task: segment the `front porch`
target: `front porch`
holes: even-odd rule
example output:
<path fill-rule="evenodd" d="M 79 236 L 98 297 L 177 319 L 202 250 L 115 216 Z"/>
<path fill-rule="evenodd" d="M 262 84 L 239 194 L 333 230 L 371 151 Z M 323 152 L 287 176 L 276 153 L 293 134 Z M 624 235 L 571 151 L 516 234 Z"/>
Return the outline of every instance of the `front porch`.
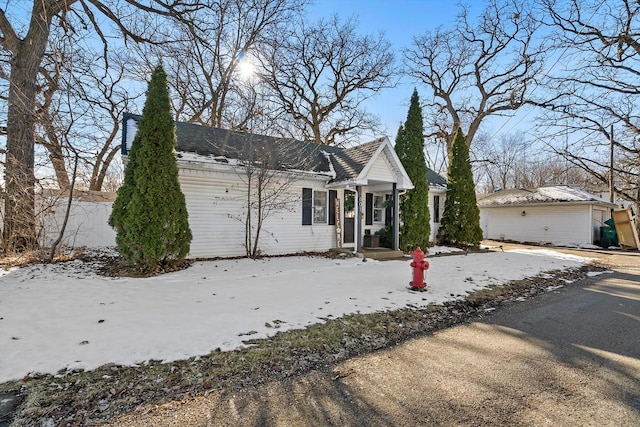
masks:
<path fill-rule="evenodd" d="M 399 250 L 399 198 L 404 192 L 413 188 L 411 181 L 397 156 L 389 139 L 385 137 L 360 146 L 333 153 L 332 162 L 336 177 L 326 184 L 329 194 L 328 210 L 330 217 L 329 224 L 335 224 L 335 243 L 337 248 L 350 248 L 357 253 L 366 253 L 377 259 L 399 258 L 403 255 Z M 384 231 L 386 236 L 384 245 L 391 249 L 382 248 L 379 233 Z"/>
<path fill-rule="evenodd" d="M 360 252 L 364 258 L 368 258 L 376 260 L 397 260 L 410 259 L 410 257 L 404 255 L 403 251 L 380 247 L 363 247 Z"/>
<path fill-rule="evenodd" d="M 373 248 L 361 248 L 357 253 L 351 248 L 332 248 L 329 252 L 351 256 L 355 254 L 359 257 L 377 260 L 401 260 L 405 259 L 409 261 L 410 257 L 401 251 L 383 247 L 377 247 Z"/>

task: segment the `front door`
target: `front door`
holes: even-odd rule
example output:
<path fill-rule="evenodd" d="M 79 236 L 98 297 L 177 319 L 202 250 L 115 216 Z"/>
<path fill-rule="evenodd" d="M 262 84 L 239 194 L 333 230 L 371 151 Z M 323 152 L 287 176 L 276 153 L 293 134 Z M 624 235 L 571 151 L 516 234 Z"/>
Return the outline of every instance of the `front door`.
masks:
<path fill-rule="evenodd" d="M 344 225 L 343 229 L 344 231 L 343 242 L 346 244 L 354 244 L 355 224 L 355 192 L 346 190 L 344 192 L 344 204 L 343 208 L 344 216 Z"/>

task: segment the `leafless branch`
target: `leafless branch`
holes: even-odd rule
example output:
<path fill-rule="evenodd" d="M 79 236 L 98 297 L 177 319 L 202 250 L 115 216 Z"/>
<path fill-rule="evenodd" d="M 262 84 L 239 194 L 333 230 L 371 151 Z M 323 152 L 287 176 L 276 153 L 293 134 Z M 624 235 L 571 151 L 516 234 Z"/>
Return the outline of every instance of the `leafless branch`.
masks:
<path fill-rule="evenodd" d="M 539 24 L 528 4 L 509 0 L 491 0 L 482 13 L 477 23 L 473 24 L 466 7 L 462 7 L 456 26 L 449 29 L 439 28 L 414 39 L 413 47 L 404 51 L 404 56 L 411 75 L 426 84 L 433 92 L 434 99 L 426 105 L 428 133 L 445 139 L 449 147 L 458 128 L 463 127 L 467 136 L 467 144 L 471 144 L 483 121 L 490 116 L 509 114 L 528 102 L 530 90 L 544 66 L 545 54 L 544 48 L 536 39 Z"/>

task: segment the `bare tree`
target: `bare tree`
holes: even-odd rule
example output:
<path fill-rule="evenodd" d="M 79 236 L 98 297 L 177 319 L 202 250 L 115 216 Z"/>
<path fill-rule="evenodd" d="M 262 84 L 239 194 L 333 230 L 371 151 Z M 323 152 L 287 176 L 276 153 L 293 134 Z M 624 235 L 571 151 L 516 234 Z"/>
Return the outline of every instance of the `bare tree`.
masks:
<path fill-rule="evenodd" d="M 456 130 L 462 128 L 466 136 L 466 143 L 470 146 L 482 123 L 490 116 L 510 114 L 527 103 L 536 77 L 541 73 L 544 63 L 544 47 L 535 41 L 539 24 L 527 2 L 512 0 L 490 0 L 480 15 L 476 24 L 472 23 L 469 8 L 463 5 L 455 27 L 450 29 L 440 28 L 415 38 L 413 46 L 403 52 L 411 76 L 415 77 L 433 91 L 433 100 L 425 106 L 427 136 L 437 137 L 446 142 L 449 152 Z"/>
<path fill-rule="evenodd" d="M 229 148 L 228 153 L 238 160 L 237 172 L 239 180 L 243 183 L 240 197 L 234 194 L 217 197 L 221 200 L 238 202 L 242 203 L 242 211 L 228 214 L 244 226 L 245 239 L 244 244 L 246 256 L 254 259 L 260 257 L 262 250 L 262 237 L 271 234 L 266 225 L 270 217 L 279 212 L 295 210 L 300 205 L 300 197 L 291 192 L 291 187 L 302 178 L 299 171 L 304 169 L 303 163 L 315 158 L 318 153 L 313 149 L 312 144 L 299 145 L 303 143 L 289 139 L 281 139 L 246 133 L 241 147 Z"/>
<path fill-rule="evenodd" d="M 244 180 L 247 187 L 244 223 L 245 227 L 245 246 L 247 257 L 255 259 L 261 255 L 260 242 L 261 234 L 269 232 L 264 227 L 266 220 L 274 214 L 284 210 L 288 210 L 299 204 L 299 197 L 294 197 L 291 193 L 290 188 L 299 178 L 295 173 L 282 171 L 287 166 L 282 163 L 283 152 L 290 152 L 284 144 L 275 144 L 274 146 L 264 147 L 255 147 L 247 146 L 244 153 Z"/>
<path fill-rule="evenodd" d="M 94 191 L 102 191 L 110 168 L 120 150 L 120 142 L 122 114 L 130 109 L 133 99 L 140 95 L 126 85 L 129 59 L 123 51 L 111 49 L 106 58 L 102 55 L 91 55 L 91 51 L 81 57 L 82 61 L 77 61 L 70 92 L 77 112 L 82 110 L 82 115 L 76 118 L 77 125 L 72 129 L 75 148 L 81 158 L 82 169 L 79 173 L 84 187 Z M 101 67 L 95 64 L 101 62 Z"/>
<path fill-rule="evenodd" d="M 36 93 L 36 120 L 35 137 L 36 143 L 45 148 L 54 171 L 58 185 L 61 190 L 66 190 L 71 186 L 66 165 L 67 156 L 65 143 L 70 132 L 67 119 L 64 115 L 72 110 L 72 106 L 68 103 L 69 95 L 68 75 L 65 68 L 68 64 L 68 52 L 64 46 L 69 44 L 64 41 L 65 34 L 50 41 L 48 50 L 45 54 L 41 65 L 38 81 L 38 89 Z"/>
<path fill-rule="evenodd" d="M 51 245 L 48 260 L 49 263 L 53 262 L 54 257 L 57 249 L 61 242 L 64 237 L 64 233 L 65 233 L 71 211 L 74 192 L 75 180 L 76 180 L 79 157 L 76 152 L 73 166 L 71 182 L 69 188 L 68 187 L 69 192 L 67 201 L 66 208 L 63 220 L 58 236 Z"/>
<path fill-rule="evenodd" d="M 38 77 L 52 29 L 66 25 L 68 16 L 82 17 L 83 23 L 94 30 L 106 46 L 106 31 L 101 16 L 110 21 L 127 40 L 140 41 L 147 39 L 148 32 L 138 30 L 132 23 L 141 16 L 135 12 L 144 12 L 151 15 L 184 19 L 192 11 L 200 7 L 196 0 L 160 2 L 144 2 L 136 0 L 126 0 L 122 3 L 114 0 L 40 0 L 32 2 L 30 20 L 24 31 L 17 20 L 12 23 L 5 9 L 0 9 L 0 46 L 5 57 L 10 56 L 6 159 L 5 164 L 5 212 L 3 232 L 3 249 L 8 252 L 30 249 L 36 246 L 36 236 L 34 196 L 35 175 L 34 170 L 35 125 L 37 121 L 36 102 Z"/>
<path fill-rule="evenodd" d="M 492 141 L 487 138 L 481 138 L 476 142 L 484 142 L 481 144 L 477 144 L 474 150 L 474 164 L 477 170 L 476 175 L 481 174 L 484 179 L 487 183 L 487 190 L 491 192 L 495 190 L 511 188 L 515 187 L 519 176 L 526 176 L 526 171 L 527 161 L 526 155 L 527 149 L 530 143 L 521 132 L 517 134 L 505 134 L 500 136 L 497 141 Z"/>
<path fill-rule="evenodd" d="M 84 46 L 83 39 L 88 35 L 65 28 L 54 28 L 40 70 L 36 103 L 36 143 L 46 149 L 59 189 L 64 190 L 69 189 L 68 163 L 75 164 L 75 158 L 80 155 L 80 163 L 77 169 L 78 183 L 91 190 L 100 191 L 109 167 L 119 150 L 120 121 L 122 113 L 128 109 L 130 96 L 122 87 L 126 61 L 120 60 L 118 51 L 110 50 L 106 59 L 103 53 Z M 68 141 L 73 141 L 74 147 L 70 147 Z"/>
<path fill-rule="evenodd" d="M 556 152 L 542 144 L 535 144 L 525 135 L 521 133 L 503 135 L 496 140 L 490 140 L 486 138 L 478 138 L 475 145 L 473 161 L 478 188 L 485 192 L 491 192 L 502 189 L 521 188 L 533 188 L 552 185 L 569 185 L 593 191 L 595 181 L 580 168 L 560 156 Z"/>
<path fill-rule="evenodd" d="M 278 37 L 281 28 L 285 25 L 306 6 L 307 0 L 222 0 L 211 3 L 192 15 L 188 22 L 175 22 L 156 36 L 156 40 L 164 42 L 153 45 L 139 45 L 138 49 L 143 61 L 152 68 L 160 57 L 168 74 L 174 100 L 174 108 L 177 120 L 209 126 L 233 129 L 246 129 L 255 112 L 255 97 L 245 81 L 242 68 L 251 66 L 249 52 L 256 54 L 263 51 L 267 43 Z"/>
<path fill-rule="evenodd" d="M 343 145 L 351 142 L 359 131 L 376 129 L 379 125 L 378 120 L 364 110 L 363 103 L 382 89 L 395 86 L 394 58 L 389 42 L 381 35 L 374 36 L 357 34 L 355 18 L 342 22 L 335 16 L 330 19 L 322 19 L 315 23 L 307 24 L 303 21 L 299 22 L 288 32 L 273 40 L 273 45 L 264 55 L 262 79 L 270 86 L 275 95 L 274 101 L 291 122 L 290 136 L 303 140 L 332 145 Z"/>
<path fill-rule="evenodd" d="M 436 137 L 425 138 L 425 160 L 428 168 L 438 173 L 446 173 L 448 166 L 448 160 L 447 145 L 440 139 Z"/>
<path fill-rule="evenodd" d="M 640 5 L 637 1 L 617 0 L 608 2 L 569 0 L 561 2 L 553 0 L 543 0 L 550 17 L 549 25 L 557 31 L 554 37 L 561 62 L 566 67 L 556 67 L 556 72 L 546 80 L 546 85 L 552 96 L 540 105 L 548 110 L 541 120 L 547 139 L 551 140 L 556 151 L 568 161 L 587 172 L 604 186 L 614 180 L 615 192 L 624 199 L 638 203 L 640 184 L 640 113 L 638 100 L 640 95 Z M 571 145 L 563 143 L 563 133 L 571 135 Z M 615 150 L 615 162 L 610 164 L 610 144 Z M 613 167 L 613 177 L 609 171 L 609 167 Z"/>

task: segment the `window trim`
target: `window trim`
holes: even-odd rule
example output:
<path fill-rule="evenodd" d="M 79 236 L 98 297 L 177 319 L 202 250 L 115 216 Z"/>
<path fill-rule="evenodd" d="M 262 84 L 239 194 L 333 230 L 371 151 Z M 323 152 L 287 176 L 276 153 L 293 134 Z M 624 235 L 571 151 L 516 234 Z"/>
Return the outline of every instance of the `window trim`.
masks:
<path fill-rule="evenodd" d="M 304 187 L 302 190 L 302 226 L 318 224 L 319 225 L 335 225 L 336 221 L 335 215 L 335 198 L 337 198 L 337 191 L 333 190 L 317 190 Z M 323 211 L 323 219 L 321 220 L 316 219 L 316 212 L 320 210 Z M 320 194 L 322 193 L 323 203 L 317 205 L 316 203 Z M 330 200 L 332 197 L 334 200 Z"/>
<path fill-rule="evenodd" d="M 373 211 L 373 223 L 379 224 L 384 223 L 386 206 L 385 208 L 385 200 L 384 195 L 377 195 L 373 194 L 373 201 L 372 205 Z M 376 220 L 376 212 L 380 213 L 379 214 L 379 218 Z M 381 202 L 378 207 L 376 204 L 377 200 Z"/>
<path fill-rule="evenodd" d="M 329 196 L 328 203 L 328 224 L 331 225 L 336 225 L 336 208 L 337 194 L 338 194 L 337 190 L 329 190 L 328 192 Z"/>
<path fill-rule="evenodd" d="M 313 224 L 327 224 L 328 220 L 328 195 L 326 190 L 313 190 L 312 208 L 312 216 Z M 316 203 L 316 196 L 323 193 L 324 197 L 324 201 L 323 205 L 318 206 Z M 322 208 L 324 213 L 322 220 L 316 220 L 316 213 L 318 208 Z"/>

